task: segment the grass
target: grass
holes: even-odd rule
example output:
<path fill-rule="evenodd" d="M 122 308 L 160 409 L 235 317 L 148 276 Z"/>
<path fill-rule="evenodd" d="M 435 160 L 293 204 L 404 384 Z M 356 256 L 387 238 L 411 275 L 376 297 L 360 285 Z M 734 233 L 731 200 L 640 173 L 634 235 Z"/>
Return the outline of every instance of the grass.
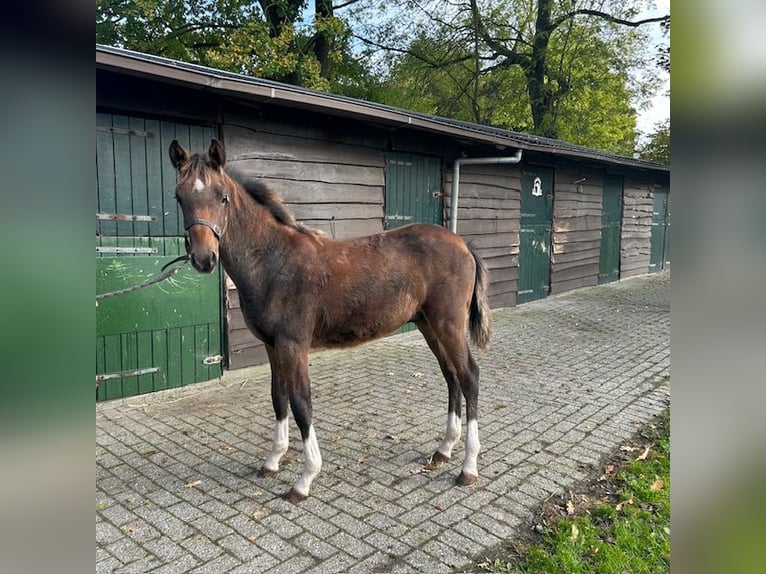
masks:
<path fill-rule="evenodd" d="M 504 556 L 478 563 L 479 567 L 488 572 L 523 574 L 554 573 L 581 574 L 591 573 L 606 574 L 654 574 L 670 572 L 670 419 L 667 411 L 651 424 L 644 428 L 630 444 L 623 447 L 604 465 L 603 474 L 574 491 L 545 504 L 541 510 L 532 540 L 513 544 Z"/>

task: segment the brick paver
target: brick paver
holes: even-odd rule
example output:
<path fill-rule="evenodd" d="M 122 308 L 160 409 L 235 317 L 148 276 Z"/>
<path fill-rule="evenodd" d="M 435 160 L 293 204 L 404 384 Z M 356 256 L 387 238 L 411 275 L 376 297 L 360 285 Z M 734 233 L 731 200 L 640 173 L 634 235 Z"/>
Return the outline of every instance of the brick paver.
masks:
<path fill-rule="evenodd" d="M 223 379 L 168 392 L 99 404 L 96 408 L 96 512 L 97 572 L 319 572 L 449 572 L 465 568 L 477 557 L 504 538 L 513 537 L 523 520 L 545 499 L 585 477 L 602 456 L 618 446 L 670 403 L 670 280 L 668 274 L 656 274 L 577 291 L 493 313 L 494 335 L 490 350 L 477 358 L 481 368 L 479 484 L 464 489 L 453 485 L 462 463 L 463 443 L 456 445 L 452 462 L 430 472 L 422 465 L 440 442 L 446 419 L 446 387 L 436 362 L 419 333 L 411 332 L 348 350 L 314 353 L 311 358 L 314 422 L 325 463 L 308 500 L 296 506 L 281 499 L 302 471 L 300 436 L 292 420 L 289 451 L 276 478 L 260 478 L 255 475 L 270 447 L 272 419 L 268 366 L 226 373 Z"/>

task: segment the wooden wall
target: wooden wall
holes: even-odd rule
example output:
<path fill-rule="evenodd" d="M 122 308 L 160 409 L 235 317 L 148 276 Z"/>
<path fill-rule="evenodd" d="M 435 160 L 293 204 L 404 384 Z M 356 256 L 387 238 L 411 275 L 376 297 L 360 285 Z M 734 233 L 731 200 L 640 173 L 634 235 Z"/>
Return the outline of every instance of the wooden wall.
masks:
<path fill-rule="evenodd" d="M 261 178 L 272 186 L 300 222 L 336 238 L 342 238 L 372 234 L 383 230 L 385 169 L 383 143 L 335 132 L 314 124 L 278 122 L 247 115 L 229 114 L 221 128 L 229 168 L 246 176 Z M 239 299 L 235 285 L 229 280 L 227 284 L 226 308 L 228 321 L 229 368 L 235 368 L 265 362 L 267 358 L 263 344 L 248 331 L 239 307 Z"/>
<path fill-rule="evenodd" d="M 621 236 L 620 277 L 625 278 L 646 273 L 649 269 L 651 246 L 653 195 L 650 190 L 650 184 L 647 180 L 632 178 L 626 176 L 624 184 L 623 206 L 623 216 Z"/>
<path fill-rule="evenodd" d="M 457 232 L 484 258 L 490 273 L 489 299 L 492 308 L 515 306 L 518 276 L 519 231 L 520 209 L 521 174 L 519 166 L 468 166 L 461 166 L 460 173 Z M 445 201 L 445 224 L 449 223 L 452 176 L 452 170 L 446 172 L 444 185 Z"/>
<path fill-rule="evenodd" d="M 603 174 L 595 170 L 585 170 L 575 166 L 558 166 L 554 178 L 554 192 L 551 270 L 551 294 L 598 284 L 601 232 Z"/>

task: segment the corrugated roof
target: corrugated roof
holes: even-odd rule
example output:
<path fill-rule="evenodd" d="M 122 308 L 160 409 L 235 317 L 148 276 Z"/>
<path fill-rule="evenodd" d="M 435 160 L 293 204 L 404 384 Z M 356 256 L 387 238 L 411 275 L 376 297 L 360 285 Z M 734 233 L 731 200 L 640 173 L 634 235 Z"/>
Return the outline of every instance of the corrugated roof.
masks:
<path fill-rule="evenodd" d="M 396 108 L 385 105 L 220 70 L 129 50 L 96 44 L 96 66 L 166 81 L 170 80 L 210 91 L 241 95 L 257 100 L 274 102 L 282 105 L 392 125 L 404 126 L 478 142 L 542 152 L 571 158 L 584 159 L 668 173 L 670 168 L 660 164 L 593 149 L 558 140 Z"/>

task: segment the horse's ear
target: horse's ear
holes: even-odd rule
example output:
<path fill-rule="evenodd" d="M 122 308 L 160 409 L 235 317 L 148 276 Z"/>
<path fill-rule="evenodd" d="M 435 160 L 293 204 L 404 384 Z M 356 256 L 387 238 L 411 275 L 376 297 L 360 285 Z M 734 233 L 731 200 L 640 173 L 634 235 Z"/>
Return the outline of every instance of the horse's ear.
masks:
<path fill-rule="evenodd" d="M 170 145 L 169 150 L 169 154 L 172 164 L 174 168 L 179 169 L 188 159 L 188 155 L 187 151 L 183 148 L 177 140 L 173 140 Z"/>
<path fill-rule="evenodd" d="M 225 165 L 226 159 L 225 151 L 223 146 L 217 139 L 213 138 L 211 142 L 208 154 L 215 169 L 221 169 Z"/>

